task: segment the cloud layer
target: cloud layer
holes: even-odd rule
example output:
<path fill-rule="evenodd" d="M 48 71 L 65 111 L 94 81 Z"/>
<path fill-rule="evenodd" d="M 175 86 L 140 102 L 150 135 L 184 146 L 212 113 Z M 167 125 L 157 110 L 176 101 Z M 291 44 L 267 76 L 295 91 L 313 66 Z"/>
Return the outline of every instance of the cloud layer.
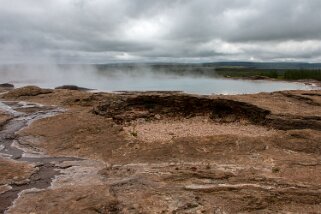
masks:
<path fill-rule="evenodd" d="M 321 60 L 321 0 L 315 0 L 167 0 L 152 1 L 138 0 L 48 0 L 44 1 L 34 0 L 0 0 L 0 63 L 31 62 L 92 63 L 100 63 L 120 61 L 157 61 L 188 62 L 234 60 L 279 61 L 304 61 L 317 62 Z"/>

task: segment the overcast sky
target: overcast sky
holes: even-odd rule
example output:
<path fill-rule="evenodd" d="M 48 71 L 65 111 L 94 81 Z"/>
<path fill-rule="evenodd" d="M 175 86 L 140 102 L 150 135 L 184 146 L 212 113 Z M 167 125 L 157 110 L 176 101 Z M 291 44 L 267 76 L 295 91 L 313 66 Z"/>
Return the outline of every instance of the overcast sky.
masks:
<path fill-rule="evenodd" d="M 302 61 L 317 62 L 321 61 L 321 0 L 315 0 L 145 0 L 0 0 L 0 63 L 28 62 L 99 63 L 121 61 L 161 61 L 184 62 L 223 61 L 237 60 L 246 61 Z"/>

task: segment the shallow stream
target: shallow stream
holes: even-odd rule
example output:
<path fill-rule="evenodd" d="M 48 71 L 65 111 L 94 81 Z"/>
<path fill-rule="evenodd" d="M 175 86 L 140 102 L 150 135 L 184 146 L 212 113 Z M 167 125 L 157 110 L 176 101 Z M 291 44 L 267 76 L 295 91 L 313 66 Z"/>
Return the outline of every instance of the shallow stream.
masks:
<path fill-rule="evenodd" d="M 18 184 L 16 183 L 10 184 L 11 190 L 5 192 L 0 195 L 0 213 L 4 213 L 12 204 L 22 191 L 32 189 L 43 189 L 49 187 L 52 181 L 59 172 L 59 163 L 66 161 L 76 161 L 81 159 L 70 157 L 50 157 L 37 152 L 28 153 L 19 146 L 19 138 L 16 133 L 26 127 L 34 121 L 43 118 L 50 117 L 62 112 L 62 110 L 54 107 L 46 107 L 41 105 L 22 102 L 0 102 L 0 109 L 5 112 L 15 117 L 5 125 L 0 132 L 0 156 L 18 161 L 26 162 L 34 165 L 38 170 L 31 176 L 28 181 Z M 37 110 L 30 113 L 24 113 L 23 110 L 28 108 L 37 109 Z"/>

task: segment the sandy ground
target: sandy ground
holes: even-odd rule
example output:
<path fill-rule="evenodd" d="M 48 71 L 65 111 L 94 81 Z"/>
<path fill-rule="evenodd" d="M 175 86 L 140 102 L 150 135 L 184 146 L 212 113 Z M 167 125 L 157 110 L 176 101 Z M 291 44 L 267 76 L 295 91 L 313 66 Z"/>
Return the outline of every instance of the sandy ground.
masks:
<path fill-rule="evenodd" d="M 204 137 L 222 135 L 249 136 L 253 137 L 266 136 L 270 136 L 276 133 L 276 130 L 271 129 L 261 126 L 257 126 L 240 122 L 232 123 L 222 123 L 214 122 L 210 120 L 206 117 L 199 117 L 197 118 L 186 119 L 180 120 L 170 120 L 166 119 L 157 121 L 147 122 L 141 122 L 139 121 L 127 127 L 124 127 L 124 130 L 128 133 L 129 137 L 138 139 L 140 141 L 155 143 L 156 142 L 168 143 L 173 142 L 174 138 L 195 137 Z"/>
<path fill-rule="evenodd" d="M 51 187 L 38 191 L 24 191 L 10 209 L 9 213 L 179 213 L 321 213 L 321 135 L 320 131 L 321 99 L 321 91 L 300 91 L 265 93 L 254 95 L 226 96 L 213 96 L 209 98 L 215 100 L 212 106 L 203 105 L 212 100 L 199 101 L 199 97 L 183 96 L 176 94 L 165 95 L 161 93 L 157 99 L 172 100 L 168 105 L 163 102 L 155 103 L 148 99 L 156 93 L 144 95 L 144 103 L 140 102 L 141 93 L 127 93 L 126 95 L 62 90 L 47 91 L 33 90 L 32 96 L 26 96 L 25 92 L 13 91 L 1 99 L 35 102 L 50 105 L 57 105 L 68 110 L 56 116 L 36 121 L 29 127 L 19 132 L 18 139 L 21 146 L 38 149 L 51 156 L 70 156 L 86 158 L 85 162 L 67 162 L 61 165 L 61 175 L 57 176 Z M 222 98 L 238 102 L 222 101 Z"/>

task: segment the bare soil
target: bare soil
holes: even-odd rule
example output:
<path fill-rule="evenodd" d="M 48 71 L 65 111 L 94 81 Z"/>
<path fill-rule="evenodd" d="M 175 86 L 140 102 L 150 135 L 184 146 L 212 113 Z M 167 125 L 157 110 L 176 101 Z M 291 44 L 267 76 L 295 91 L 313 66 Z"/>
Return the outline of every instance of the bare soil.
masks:
<path fill-rule="evenodd" d="M 5 95 L 2 99 L 32 102 L 63 107 L 66 111 L 56 116 L 38 120 L 18 133 L 19 146 L 43 152 L 51 157 L 64 156 L 82 158 L 87 161 L 60 163 L 60 173 L 48 189 L 24 191 L 9 209 L 8 213 L 172 213 L 321 213 L 321 91 L 292 91 L 230 96 L 194 96 L 181 93 L 162 93 L 158 92 L 138 93 L 93 93 L 69 90 L 54 90 L 49 93 L 27 93 L 22 88 L 19 93 L 13 91 Z"/>

